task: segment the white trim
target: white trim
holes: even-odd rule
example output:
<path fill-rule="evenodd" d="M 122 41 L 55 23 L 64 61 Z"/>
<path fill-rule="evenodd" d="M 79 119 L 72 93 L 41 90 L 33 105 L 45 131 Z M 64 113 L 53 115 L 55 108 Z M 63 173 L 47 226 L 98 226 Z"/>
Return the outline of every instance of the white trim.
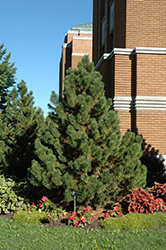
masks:
<path fill-rule="evenodd" d="M 117 48 L 112 48 L 114 49 L 110 52 L 112 53 L 104 53 L 100 59 L 99 60 L 94 69 L 94 71 L 97 71 L 102 62 L 106 59 L 110 59 L 115 55 L 126 55 L 130 56 L 128 55 L 143 54 L 159 54 L 166 55 L 166 48 L 161 48 L 145 47 L 137 47 L 133 49 Z"/>
<path fill-rule="evenodd" d="M 112 53 L 104 53 L 100 59 L 99 60 L 94 69 L 94 71 L 97 71 L 100 66 L 104 60 L 109 59 L 110 59 L 115 55 L 131 55 L 131 54 L 133 50 L 134 49 L 127 49 L 119 48 L 115 48 L 110 52 Z"/>
<path fill-rule="evenodd" d="M 126 96 L 115 96 L 113 99 L 113 105 L 114 109 L 119 110 L 157 110 L 166 110 L 166 97 L 152 96 L 138 96 L 134 97 Z"/>
<path fill-rule="evenodd" d="M 83 34 L 93 34 L 93 31 L 88 31 L 90 30 L 85 31 L 87 30 L 83 30 L 77 29 L 79 30 L 68 30 L 68 32 L 66 33 L 73 34 L 78 34 L 82 33 Z"/>
<path fill-rule="evenodd" d="M 71 43 L 65 43 L 61 46 L 64 48 L 72 48 L 72 47 Z"/>
<path fill-rule="evenodd" d="M 132 54 L 133 49 L 129 49 L 119 48 L 114 48 L 111 53 L 112 53 L 116 55 L 131 55 L 131 52 Z"/>
<path fill-rule="evenodd" d="M 66 33 L 71 34 L 78 34 L 79 32 L 79 30 L 68 30 L 68 32 Z"/>
<path fill-rule="evenodd" d="M 64 48 L 66 48 L 68 44 L 69 43 L 65 43 L 61 46 Z"/>
<path fill-rule="evenodd" d="M 166 97 L 150 96 L 136 96 L 135 101 L 135 108 L 138 110 L 142 109 L 145 110 L 166 110 Z"/>
<path fill-rule="evenodd" d="M 113 106 L 115 110 L 130 110 L 131 108 L 132 101 L 132 97 L 127 96 L 123 97 L 125 96 L 115 96 L 113 99 Z"/>
<path fill-rule="evenodd" d="M 132 51 L 136 54 L 166 54 L 166 48 L 159 48 L 145 47 L 137 47 Z"/>
<path fill-rule="evenodd" d="M 79 29 L 79 33 L 84 34 L 93 34 L 93 31 L 80 30 Z"/>
<path fill-rule="evenodd" d="M 93 38 L 89 36 L 73 36 L 73 41 L 74 39 L 77 40 L 92 40 Z"/>
<path fill-rule="evenodd" d="M 90 55 L 88 53 L 72 53 L 72 56 L 79 56 Z"/>

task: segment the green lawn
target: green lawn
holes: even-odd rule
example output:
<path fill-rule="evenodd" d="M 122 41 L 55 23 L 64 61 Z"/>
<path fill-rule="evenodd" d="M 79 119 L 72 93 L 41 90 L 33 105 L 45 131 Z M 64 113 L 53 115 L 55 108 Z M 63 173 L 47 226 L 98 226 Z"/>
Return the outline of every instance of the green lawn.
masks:
<path fill-rule="evenodd" d="M 21 223 L 10 220 L 6 220 L 0 217 L 0 236 L 1 240 L 0 249 L 7 249 L 11 250 L 15 249 L 19 250 L 23 249 L 30 250 L 36 249 L 47 250 L 51 249 L 58 250 L 64 249 L 75 250 L 83 249 L 87 250 L 92 249 L 108 250 L 106 249 L 123 250 L 161 250 L 166 250 L 166 230 L 156 231 L 150 231 L 120 232 L 113 232 L 106 230 L 100 231 L 96 230 L 92 231 L 86 231 L 82 229 L 76 228 L 62 227 L 60 228 L 54 227 L 34 226 L 30 224 Z"/>

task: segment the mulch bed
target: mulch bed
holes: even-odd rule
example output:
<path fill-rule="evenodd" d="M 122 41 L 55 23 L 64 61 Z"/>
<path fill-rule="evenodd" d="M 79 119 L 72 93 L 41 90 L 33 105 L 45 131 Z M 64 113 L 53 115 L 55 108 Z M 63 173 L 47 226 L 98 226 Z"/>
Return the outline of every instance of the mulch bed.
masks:
<path fill-rule="evenodd" d="M 85 230 L 93 230 L 97 229 L 98 230 L 103 230 L 101 226 L 100 225 L 101 222 L 104 218 L 105 210 L 103 209 L 98 209 L 100 210 L 96 210 L 92 211 L 94 215 L 94 218 L 91 224 L 88 225 L 83 228 Z M 50 227 L 54 226 L 59 227 L 68 227 L 75 228 L 71 225 L 69 226 L 67 225 L 65 220 L 64 219 L 60 219 L 58 220 L 53 222 L 47 223 L 42 224 L 45 226 L 50 226 Z M 6 213 L 8 214 L 0 214 L 0 217 L 4 219 L 12 219 L 12 214 L 10 213 Z M 156 230 L 166 230 L 166 226 L 158 226 L 160 227 Z M 162 213 L 166 214 L 166 210 L 162 212 Z"/>
<path fill-rule="evenodd" d="M 103 230 L 101 226 L 100 227 L 100 222 L 104 219 L 105 211 L 104 209 L 100 209 L 96 210 L 93 210 L 92 212 L 94 216 L 92 223 L 88 225 L 83 228 L 85 230 L 93 230 L 97 229 L 99 230 Z M 53 227 L 51 226 L 61 227 L 69 227 L 73 228 L 75 227 L 71 225 L 69 226 L 68 226 L 66 220 L 64 219 L 60 219 L 58 220 L 53 222 L 47 223 L 43 223 L 44 226 L 49 226 Z M 6 219 L 12 219 L 12 215 L 11 213 L 7 213 L 5 214 L 0 214 L 0 217 Z"/>

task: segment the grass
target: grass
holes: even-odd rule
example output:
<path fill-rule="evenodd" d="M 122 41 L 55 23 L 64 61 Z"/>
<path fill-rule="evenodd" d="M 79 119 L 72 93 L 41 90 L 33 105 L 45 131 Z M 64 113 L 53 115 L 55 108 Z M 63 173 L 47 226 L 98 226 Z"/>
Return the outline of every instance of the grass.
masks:
<path fill-rule="evenodd" d="M 78 250 L 82 249 L 87 250 L 93 250 L 91 249 L 102 250 L 126 250 L 130 249 L 139 250 L 166 250 L 166 230 L 156 231 L 143 231 L 122 232 L 105 230 L 101 231 L 97 230 L 91 231 L 86 231 L 82 229 L 66 227 L 45 227 L 41 225 L 32 225 L 32 224 L 16 222 L 12 220 L 6 220 L 0 217 L 0 230 L 1 240 L 0 249 L 13 250 L 13 249 L 22 250 L 31 250 L 35 249 L 50 250 L 66 250 L 70 249 L 74 250 Z"/>

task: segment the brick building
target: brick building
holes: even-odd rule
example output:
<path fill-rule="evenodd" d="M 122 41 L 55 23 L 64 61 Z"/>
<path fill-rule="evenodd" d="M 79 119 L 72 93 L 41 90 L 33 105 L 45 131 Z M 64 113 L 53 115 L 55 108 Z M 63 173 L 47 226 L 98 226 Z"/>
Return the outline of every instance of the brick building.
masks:
<path fill-rule="evenodd" d="M 88 54 L 91 61 L 92 61 L 92 27 L 92 23 L 89 23 L 85 24 L 74 26 L 69 30 L 65 36 L 64 42 L 62 48 L 62 54 L 60 62 L 60 75 L 59 90 L 59 94 L 62 95 L 64 87 L 63 80 L 66 74 L 66 70 L 70 67 L 76 68 L 79 61 L 81 61 L 82 57 L 86 54 Z"/>
<path fill-rule="evenodd" d="M 105 85 L 106 97 L 111 97 L 113 101 L 113 109 L 118 110 L 122 135 L 128 130 L 133 131 L 142 136 L 151 147 L 158 151 L 159 155 L 166 157 L 166 0 L 93 0 L 93 59 L 95 66 L 95 70 L 97 70 L 102 74 Z"/>

